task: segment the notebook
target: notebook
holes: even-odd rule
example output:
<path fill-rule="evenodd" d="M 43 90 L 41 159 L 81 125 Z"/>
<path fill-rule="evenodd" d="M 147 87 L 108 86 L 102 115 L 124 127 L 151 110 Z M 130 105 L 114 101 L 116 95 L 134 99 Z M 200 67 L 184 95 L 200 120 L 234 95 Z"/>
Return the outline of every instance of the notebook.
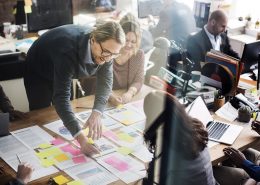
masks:
<path fill-rule="evenodd" d="M 234 144 L 233 143 L 239 135 L 243 128 L 243 127 L 237 125 L 225 123 L 221 121 L 217 121 L 213 119 L 203 99 L 199 96 L 199 97 L 195 99 L 192 103 L 187 109 L 188 114 L 193 117 L 199 119 L 207 129 L 209 134 L 209 140 L 215 141 L 226 144 L 230 145 Z"/>
<path fill-rule="evenodd" d="M 4 136 L 9 135 L 9 113 L 0 113 L 0 136 Z"/>

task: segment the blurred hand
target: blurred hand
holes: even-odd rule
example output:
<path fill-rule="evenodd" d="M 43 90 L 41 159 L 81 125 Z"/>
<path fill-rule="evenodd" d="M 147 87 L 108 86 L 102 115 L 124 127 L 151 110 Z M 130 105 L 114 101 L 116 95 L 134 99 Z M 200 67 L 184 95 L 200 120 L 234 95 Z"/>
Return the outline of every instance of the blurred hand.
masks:
<path fill-rule="evenodd" d="M 133 96 L 132 92 L 127 92 L 123 94 L 122 97 L 122 102 L 123 104 L 127 103 L 131 101 Z"/>
<path fill-rule="evenodd" d="M 30 181 L 32 173 L 34 170 L 32 166 L 30 164 L 26 163 L 22 163 L 18 165 L 18 169 L 16 178 L 20 180 L 25 184 L 26 184 Z"/>
<path fill-rule="evenodd" d="M 260 135 L 260 122 L 258 121 L 253 121 L 251 125 L 251 128 L 255 131 Z"/>
<path fill-rule="evenodd" d="M 241 166 L 244 160 L 246 160 L 246 158 L 244 154 L 238 150 L 231 147 L 226 147 L 228 148 L 224 148 L 223 151 L 225 155 L 229 157 L 236 166 L 239 167 Z"/>
<path fill-rule="evenodd" d="M 95 146 L 88 143 L 87 141 L 87 137 L 83 135 L 85 134 L 81 133 L 76 137 L 78 138 L 76 138 L 79 143 L 81 147 L 81 152 L 88 156 L 93 156 L 94 154 L 98 154 L 99 152 L 99 151 Z"/>
<path fill-rule="evenodd" d="M 102 134 L 102 128 L 101 117 L 101 113 L 94 111 L 93 110 L 90 116 L 86 122 L 83 128 L 87 128 L 87 127 L 89 128 L 89 132 L 88 137 L 92 138 L 94 140 L 101 138 Z"/>
<path fill-rule="evenodd" d="M 121 104 L 123 104 L 122 97 L 118 96 L 112 94 L 111 96 L 110 94 L 109 101 L 112 105 L 117 106 Z"/>
<path fill-rule="evenodd" d="M 19 119 L 23 119 L 28 117 L 26 113 L 20 111 L 14 110 L 10 112 L 9 111 L 10 116 L 10 120 L 13 121 Z"/>

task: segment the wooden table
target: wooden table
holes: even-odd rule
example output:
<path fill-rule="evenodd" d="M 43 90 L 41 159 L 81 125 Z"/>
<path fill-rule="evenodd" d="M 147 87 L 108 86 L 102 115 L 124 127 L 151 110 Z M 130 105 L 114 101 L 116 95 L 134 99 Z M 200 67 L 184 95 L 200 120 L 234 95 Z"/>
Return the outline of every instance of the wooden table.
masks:
<path fill-rule="evenodd" d="M 56 137 L 57 135 L 45 128 L 43 125 L 59 119 L 60 119 L 57 114 L 54 107 L 52 106 L 47 108 L 46 108 L 29 112 L 28 114 L 28 118 L 23 120 L 16 121 L 11 123 L 10 130 L 11 131 L 12 131 L 24 128 L 35 125 L 39 126 L 45 130 L 53 136 Z M 75 107 L 92 107 L 94 102 L 94 96 L 92 95 L 93 96 L 89 96 L 73 100 L 71 104 L 75 112 L 80 112 L 85 110 L 87 109 L 77 108 Z M 58 172 L 60 173 L 57 173 L 35 180 L 28 184 L 36 185 L 41 184 L 47 184 L 50 177 L 56 177 L 56 176 L 61 174 L 67 178 L 71 180 L 74 180 L 67 175 L 67 174 L 62 171 Z M 5 174 L 1 178 L 1 174 L 0 177 L 0 185 L 3 181 L 3 178 L 10 179 L 16 175 L 15 171 L 10 167 L 1 159 L 0 160 L 0 166 L 4 166 Z M 133 101 L 142 99 L 153 89 L 149 87 L 144 85 L 139 93 L 134 97 Z M 121 94 L 126 91 L 124 90 L 119 90 L 114 92 L 117 94 Z M 121 181 L 115 181 L 117 182 L 111 184 L 119 185 L 120 184 L 125 184 Z M 141 181 L 137 182 L 131 184 L 141 184 Z"/>
<path fill-rule="evenodd" d="M 10 131 L 12 131 L 35 125 L 38 125 L 55 137 L 56 135 L 43 127 L 43 125 L 59 119 L 54 107 L 50 107 L 43 109 L 29 112 L 28 115 L 29 117 L 27 119 L 14 122 L 11 123 Z M 258 142 L 260 136 L 255 132 L 251 130 L 251 123 L 240 123 L 236 121 L 233 123 L 243 126 L 244 128 L 232 146 L 232 147 L 236 148 L 240 150 L 244 150 L 250 147 L 254 147 Z M 226 159 L 222 150 L 228 146 L 223 144 L 219 144 L 209 149 L 211 157 L 212 165 L 216 165 L 220 162 Z M 89 107 L 93 106 L 94 96 L 89 96 L 87 97 L 80 98 L 72 101 L 72 106 L 75 112 L 80 112 L 86 110 L 75 107 Z M 34 181 L 28 184 L 47 184 L 50 177 L 54 177 L 61 174 L 68 178 L 72 180 L 68 175 L 61 171 L 60 172 Z M 141 99 L 153 89 L 144 85 L 141 91 L 134 97 L 133 101 Z M 2 160 L 0 160 L 0 165 L 4 165 L 4 170 L 5 168 L 6 173 L 14 177 L 16 173 Z M 120 90 L 119 91 L 115 91 L 115 93 L 121 94 L 126 91 Z M 111 184 L 124 184 L 121 180 Z M 133 184 L 139 184 L 139 182 Z M 1 176 L 0 177 L 2 180 Z"/>

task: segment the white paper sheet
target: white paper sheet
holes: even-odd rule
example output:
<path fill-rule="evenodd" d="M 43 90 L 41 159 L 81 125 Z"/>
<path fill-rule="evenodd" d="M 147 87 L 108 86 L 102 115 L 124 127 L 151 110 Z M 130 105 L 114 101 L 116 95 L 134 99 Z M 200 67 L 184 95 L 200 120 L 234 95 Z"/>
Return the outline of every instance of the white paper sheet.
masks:
<path fill-rule="evenodd" d="M 31 126 L 33 127 L 29 127 L 22 129 L 11 132 L 11 134 L 20 140 L 32 149 L 38 148 L 39 144 L 45 143 L 48 143 L 54 139 L 53 137 L 41 128 L 38 126 Z"/>
<path fill-rule="evenodd" d="M 57 121 L 52 122 L 48 124 L 45 124 L 44 127 L 47 128 L 53 132 L 64 138 L 68 140 L 72 140 L 74 139 L 71 134 L 68 130 L 64 125 L 62 121 L 61 120 L 57 120 Z"/>
<path fill-rule="evenodd" d="M 97 162 L 107 169 L 126 183 L 130 183 L 138 180 L 144 177 L 145 177 L 146 174 L 144 164 L 140 162 L 129 156 L 124 156 L 118 153 L 112 153 L 105 156 L 101 157 L 97 159 Z"/>
<path fill-rule="evenodd" d="M 1 137 L 0 140 L 0 146 L 1 150 L 0 151 L 0 155 L 2 158 L 6 156 L 6 157 L 11 156 L 15 156 L 17 154 L 23 153 L 31 150 L 31 149 L 19 140 L 12 135 L 7 135 L 9 136 Z"/>
<path fill-rule="evenodd" d="M 92 185 L 104 185 L 109 184 L 119 179 L 97 163 L 93 161 L 92 162 L 81 164 L 65 170 L 66 173 L 74 179 L 83 181 L 85 184 Z"/>
<path fill-rule="evenodd" d="M 231 122 L 235 120 L 238 116 L 238 110 L 233 107 L 230 103 L 231 102 L 228 102 L 226 103 L 219 109 L 215 112 L 217 116 L 218 115 L 220 117 L 225 119 Z"/>
<path fill-rule="evenodd" d="M 32 174 L 31 181 L 35 180 L 42 177 L 58 172 L 58 170 L 53 166 L 47 167 L 49 168 L 42 167 L 38 159 L 35 155 L 33 151 L 27 151 L 29 152 L 21 153 L 17 154 L 22 162 L 27 162 L 33 166 L 34 170 Z M 19 164 L 16 154 L 12 155 L 3 157 L 4 161 L 8 164 L 16 171 Z"/>

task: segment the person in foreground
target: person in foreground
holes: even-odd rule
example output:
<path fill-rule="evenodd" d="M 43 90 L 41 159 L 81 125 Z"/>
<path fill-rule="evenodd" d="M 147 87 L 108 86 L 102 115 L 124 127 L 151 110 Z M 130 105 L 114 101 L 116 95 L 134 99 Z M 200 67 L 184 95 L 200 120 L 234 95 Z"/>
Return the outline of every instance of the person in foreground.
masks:
<path fill-rule="evenodd" d="M 110 102 L 115 105 L 124 104 L 130 102 L 135 94 L 140 90 L 144 82 L 144 54 L 143 50 L 139 49 L 141 40 L 141 33 L 140 26 L 136 17 L 129 13 L 121 19 L 120 24 L 122 27 L 126 36 L 126 43 L 124 47 L 120 51 L 120 56 L 118 56 L 113 64 L 113 89 L 127 89 L 127 92 L 122 95 L 123 96 L 118 96 L 112 93 L 109 98 Z"/>
<path fill-rule="evenodd" d="M 226 167 L 224 164 L 221 166 L 214 167 L 214 175 L 219 182 L 224 185 L 230 185 L 228 184 L 237 185 L 256 185 L 260 184 L 260 152 L 254 149 L 250 148 L 244 151 L 243 152 L 243 153 L 236 149 L 231 147 L 226 147 L 223 151 L 225 155 L 229 158 L 226 162 Z M 259 135 L 260 133 L 260 122 L 256 121 L 252 122 L 252 129 L 256 131 Z"/>
<path fill-rule="evenodd" d="M 10 100 L 6 95 L 1 85 L 0 86 L 0 110 L 4 113 L 9 113 L 10 121 L 14 121 L 20 119 L 26 118 L 26 114 L 20 111 L 14 109 L 13 105 L 12 105 Z"/>
<path fill-rule="evenodd" d="M 196 34 L 189 37 L 187 41 L 187 51 L 191 58 L 195 63 L 194 68 L 194 70 L 201 70 L 201 67 L 200 62 L 205 62 L 205 59 L 206 53 L 212 49 L 222 52 L 226 54 L 235 58 L 239 59 L 239 58 L 238 54 L 234 51 L 231 48 L 227 34 L 225 33 L 227 25 L 228 19 L 226 14 L 221 10 L 217 10 L 212 12 L 207 23 L 202 29 L 202 30 L 197 33 Z"/>
<path fill-rule="evenodd" d="M 8 182 L 6 185 L 25 185 L 30 181 L 32 174 L 34 170 L 32 166 L 30 164 L 26 163 L 22 163 L 18 165 L 18 168 L 16 178 L 13 180 Z"/>
<path fill-rule="evenodd" d="M 64 124 L 70 132 L 77 140 L 80 144 L 82 152 L 88 155 L 98 153 L 97 149 L 87 143 L 87 138 L 83 133 L 79 122 L 76 118 L 71 108 L 70 101 L 72 86 L 72 79 L 90 76 L 96 73 L 97 79 L 97 86 L 95 99 L 92 113 L 85 124 L 84 128 L 88 127 L 89 131 L 88 138 L 97 139 L 101 137 L 102 131 L 101 116 L 106 104 L 112 89 L 113 74 L 112 67 L 112 59 L 118 56 L 121 48 L 125 43 L 125 36 L 124 32 L 119 24 L 114 22 L 106 22 L 95 29 L 88 27 L 83 27 L 76 25 L 66 25 L 52 29 L 44 34 L 37 40 L 34 43 L 28 52 L 24 80 L 27 95 L 29 102 L 30 110 L 38 109 L 50 106 L 52 102 L 57 112 Z"/>
<path fill-rule="evenodd" d="M 152 152 L 156 151 L 156 157 L 160 160 L 162 167 L 160 170 L 159 175 L 160 180 L 159 184 L 190 185 L 212 185 L 217 184 L 213 176 L 212 167 L 209 152 L 207 146 L 208 138 L 208 134 L 200 120 L 191 117 L 187 114 L 183 106 L 179 103 L 177 98 L 167 92 L 159 91 L 154 91 L 147 95 L 144 100 L 144 109 L 147 119 L 144 134 L 144 138 L 149 147 Z M 158 133 L 160 126 L 172 129 L 163 129 L 163 133 Z M 154 169 L 149 168 L 153 165 L 149 164 L 148 176 Z M 161 154 L 159 150 L 161 147 L 158 141 L 162 141 L 162 145 Z M 147 184 L 151 184 L 152 182 L 148 180 Z M 168 155 L 167 159 L 163 158 L 163 157 Z M 158 136 L 163 138 L 155 138 Z M 162 147 L 166 145 L 166 148 Z M 160 172 L 164 171 L 164 173 Z"/>

